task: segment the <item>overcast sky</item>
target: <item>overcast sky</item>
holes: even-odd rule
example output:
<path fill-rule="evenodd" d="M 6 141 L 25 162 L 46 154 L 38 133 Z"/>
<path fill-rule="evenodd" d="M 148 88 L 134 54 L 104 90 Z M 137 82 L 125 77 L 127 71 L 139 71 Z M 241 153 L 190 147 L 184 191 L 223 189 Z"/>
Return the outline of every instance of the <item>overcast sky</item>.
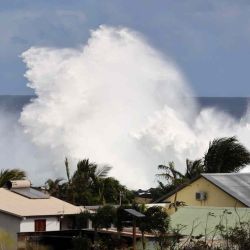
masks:
<path fill-rule="evenodd" d="M 89 29 L 95 29 L 102 24 L 117 26 L 125 26 L 141 32 L 150 44 L 174 60 L 186 77 L 193 88 L 197 96 L 249 96 L 250 90 L 250 72 L 249 68 L 250 62 L 250 0 L 236 0 L 212 0 L 208 1 L 198 0 L 179 1 L 169 0 L 155 1 L 143 0 L 107 0 L 103 1 L 93 0 L 0 0 L 0 94 L 32 94 L 31 90 L 26 87 L 26 81 L 23 75 L 25 71 L 25 66 L 19 56 L 24 51 L 32 46 L 69 47 L 77 48 L 85 42 L 89 36 Z"/>

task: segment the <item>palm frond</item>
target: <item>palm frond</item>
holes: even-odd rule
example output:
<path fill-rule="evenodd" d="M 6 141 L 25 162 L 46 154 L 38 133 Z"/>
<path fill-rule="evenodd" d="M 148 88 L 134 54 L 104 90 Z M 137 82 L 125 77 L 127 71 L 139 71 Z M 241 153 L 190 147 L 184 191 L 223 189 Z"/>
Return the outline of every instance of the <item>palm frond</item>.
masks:
<path fill-rule="evenodd" d="M 202 159 L 200 159 L 192 161 L 188 159 L 186 159 L 186 171 L 185 176 L 186 178 L 191 179 L 197 176 L 201 173 L 204 172 L 204 167 Z"/>
<path fill-rule="evenodd" d="M 218 138 L 209 143 L 209 147 L 204 157 L 204 161 L 205 171 L 209 173 L 213 173 L 225 172 L 223 173 L 237 172 L 245 166 L 250 164 L 250 153 L 247 148 L 238 141 L 236 137 L 224 137 L 222 138 Z"/>
<path fill-rule="evenodd" d="M 174 162 L 169 162 L 168 165 L 160 165 L 159 164 L 158 169 L 163 171 L 162 173 L 158 174 L 155 175 L 157 176 L 165 179 L 169 182 L 172 183 L 177 182 L 184 177 L 179 171 L 175 169 L 175 165 Z"/>
<path fill-rule="evenodd" d="M 107 177 L 108 174 L 112 168 L 113 167 L 109 165 L 105 165 L 101 167 L 98 167 L 95 172 L 95 175 L 100 178 L 103 178 Z"/>
<path fill-rule="evenodd" d="M 25 171 L 18 169 L 10 169 L 12 170 L 6 169 L 4 169 L 0 171 L 0 187 L 4 186 L 7 181 L 12 180 L 22 180 L 26 178 L 26 174 Z"/>

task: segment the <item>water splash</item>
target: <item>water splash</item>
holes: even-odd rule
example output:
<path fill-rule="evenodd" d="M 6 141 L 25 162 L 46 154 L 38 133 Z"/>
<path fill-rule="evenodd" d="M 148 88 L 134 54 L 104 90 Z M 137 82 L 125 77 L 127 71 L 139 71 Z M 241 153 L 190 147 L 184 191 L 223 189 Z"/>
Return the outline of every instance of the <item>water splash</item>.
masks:
<path fill-rule="evenodd" d="M 20 120 L 25 132 L 37 147 L 45 149 L 53 160 L 52 170 L 65 171 L 58 165 L 65 156 L 69 156 L 75 161 L 87 157 L 98 163 L 108 163 L 113 166 L 112 175 L 131 188 L 148 187 L 154 183 L 157 165 L 174 159 L 179 169 L 183 169 L 186 158 L 194 159 L 202 156 L 210 140 L 216 137 L 237 135 L 249 144 L 249 127 L 247 118 L 238 125 L 234 119 L 227 115 L 212 109 L 205 109 L 198 113 L 195 103 L 191 97 L 192 93 L 179 69 L 170 59 L 162 56 L 159 52 L 152 48 L 140 34 L 125 28 L 115 28 L 102 26 L 98 29 L 91 32 L 91 36 L 88 42 L 83 48 L 75 49 L 31 48 L 21 55 L 28 68 L 25 75 L 28 80 L 28 86 L 35 91 L 37 98 L 24 108 Z"/>

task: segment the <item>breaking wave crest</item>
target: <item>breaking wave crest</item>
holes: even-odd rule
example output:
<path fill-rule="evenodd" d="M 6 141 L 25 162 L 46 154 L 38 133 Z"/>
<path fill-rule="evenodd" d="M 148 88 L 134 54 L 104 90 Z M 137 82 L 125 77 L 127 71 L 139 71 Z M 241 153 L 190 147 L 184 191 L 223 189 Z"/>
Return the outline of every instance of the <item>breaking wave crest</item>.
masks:
<path fill-rule="evenodd" d="M 147 187 L 154 184 L 157 165 L 174 160 L 179 169 L 183 171 L 186 158 L 195 159 L 203 156 L 209 141 L 216 137 L 236 135 L 246 146 L 250 146 L 249 118 L 247 114 L 240 122 L 226 114 L 213 109 L 205 109 L 198 111 L 197 105 L 194 100 L 192 91 L 177 66 L 172 61 L 150 46 L 140 34 L 125 28 L 115 28 L 103 26 L 92 32 L 87 44 L 77 49 L 31 48 L 21 55 L 27 66 L 27 71 L 25 75 L 28 80 L 28 86 L 34 90 L 37 97 L 28 105 L 24 108 L 20 118 L 20 122 L 26 135 L 38 149 L 45 151 L 51 165 L 44 168 L 48 171 L 64 172 L 62 161 L 68 155 L 73 163 L 82 158 L 87 158 L 100 164 L 107 163 L 113 166 L 111 174 L 130 187 L 134 188 Z"/>

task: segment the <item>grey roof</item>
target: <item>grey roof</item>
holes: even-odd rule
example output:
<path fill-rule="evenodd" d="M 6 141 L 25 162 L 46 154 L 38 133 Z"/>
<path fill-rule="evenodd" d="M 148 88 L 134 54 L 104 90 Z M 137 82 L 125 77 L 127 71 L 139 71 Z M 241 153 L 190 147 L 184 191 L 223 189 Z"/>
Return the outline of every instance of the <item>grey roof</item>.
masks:
<path fill-rule="evenodd" d="M 247 206 L 250 207 L 250 173 L 219 173 L 215 174 L 201 174 L 204 178 L 211 182 L 230 195 L 234 197 L 240 201 Z"/>
<path fill-rule="evenodd" d="M 123 210 L 134 216 L 140 218 L 145 217 L 145 215 L 133 209 L 125 209 Z"/>

